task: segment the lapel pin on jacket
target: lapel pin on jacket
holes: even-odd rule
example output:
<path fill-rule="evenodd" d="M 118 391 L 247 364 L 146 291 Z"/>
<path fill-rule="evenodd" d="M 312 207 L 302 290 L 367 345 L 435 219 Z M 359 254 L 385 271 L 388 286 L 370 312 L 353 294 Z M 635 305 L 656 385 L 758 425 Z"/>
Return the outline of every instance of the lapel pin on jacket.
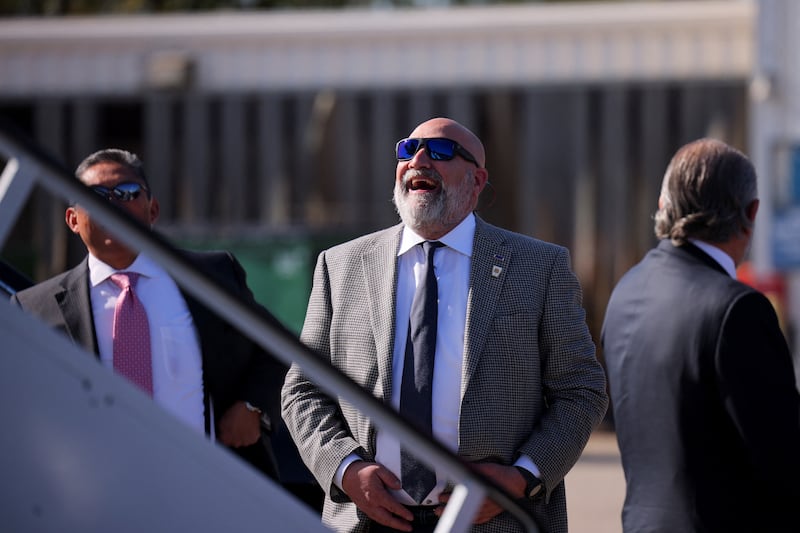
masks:
<path fill-rule="evenodd" d="M 499 277 L 503 270 L 503 268 L 495 264 L 492 268 L 492 277 L 496 278 Z"/>

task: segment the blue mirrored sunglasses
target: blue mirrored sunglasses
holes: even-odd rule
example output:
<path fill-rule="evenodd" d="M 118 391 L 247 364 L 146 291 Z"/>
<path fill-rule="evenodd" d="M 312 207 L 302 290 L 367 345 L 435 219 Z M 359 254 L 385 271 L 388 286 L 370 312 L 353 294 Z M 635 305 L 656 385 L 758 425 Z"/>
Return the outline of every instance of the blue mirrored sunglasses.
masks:
<path fill-rule="evenodd" d="M 123 182 L 112 188 L 101 186 L 91 186 L 90 188 L 96 193 L 110 201 L 128 202 L 137 199 L 143 190 L 149 197 L 150 193 L 149 189 L 142 184 L 135 182 Z"/>
<path fill-rule="evenodd" d="M 457 155 L 481 168 L 480 167 L 473 155 L 459 144 L 451 139 L 443 138 L 406 138 L 397 142 L 396 147 L 396 156 L 399 161 L 404 161 L 412 159 L 417 152 L 424 147 L 428 156 L 433 160 L 440 161 L 448 161 L 453 159 Z"/>

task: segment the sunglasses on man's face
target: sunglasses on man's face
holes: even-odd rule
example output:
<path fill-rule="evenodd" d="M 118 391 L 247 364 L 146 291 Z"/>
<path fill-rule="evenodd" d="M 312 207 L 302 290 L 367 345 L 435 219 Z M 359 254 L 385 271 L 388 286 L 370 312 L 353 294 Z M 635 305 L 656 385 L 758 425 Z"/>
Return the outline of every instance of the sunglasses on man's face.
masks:
<path fill-rule="evenodd" d="M 128 202 L 136 199 L 143 191 L 149 196 L 150 192 L 148 188 L 141 184 L 136 182 L 123 182 L 112 188 L 101 186 L 91 186 L 90 188 L 96 193 L 110 201 Z"/>
<path fill-rule="evenodd" d="M 432 160 L 439 161 L 448 161 L 453 159 L 457 155 L 481 168 L 472 154 L 455 141 L 445 138 L 407 138 L 399 141 L 396 145 L 396 156 L 399 161 L 404 161 L 411 160 L 418 151 L 425 148 L 427 154 Z"/>

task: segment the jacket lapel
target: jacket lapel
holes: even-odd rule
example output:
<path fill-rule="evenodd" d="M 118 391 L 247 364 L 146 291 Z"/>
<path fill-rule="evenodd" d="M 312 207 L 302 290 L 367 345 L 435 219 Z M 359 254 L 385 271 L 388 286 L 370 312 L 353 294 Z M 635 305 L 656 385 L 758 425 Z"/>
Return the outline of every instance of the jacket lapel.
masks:
<path fill-rule="evenodd" d="M 378 382 L 381 390 L 373 392 L 380 395 L 387 404 L 391 401 L 392 362 L 395 331 L 395 317 L 397 270 L 397 254 L 402 233 L 402 225 L 397 225 L 396 231 L 363 255 L 362 265 L 369 303 L 371 325 L 374 335 L 379 376 Z M 386 265 L 393 265 L 393 268 L 386 268 Z"/>
<path fill-rule="evenodd" d="M 97 356 L 98 350 L 94 326 L 89 287 L 88 257 L 68 273 L 63 282 L 64 290 L 54 295 L 63 317 L 66 330 L 75 343 L 80 345 Z"/>
<path fill-rule="evenodd" d="M 497 305 L 512 259 L 512 251 L 498 232 L 493 231 L 492 227 L 476 216 L 476 226 L 470 272 L 470 292 L 467 305 L 464 352 L 461 390 L 465 392 L 485 347 L 485 340 L 495 315 Z"/>

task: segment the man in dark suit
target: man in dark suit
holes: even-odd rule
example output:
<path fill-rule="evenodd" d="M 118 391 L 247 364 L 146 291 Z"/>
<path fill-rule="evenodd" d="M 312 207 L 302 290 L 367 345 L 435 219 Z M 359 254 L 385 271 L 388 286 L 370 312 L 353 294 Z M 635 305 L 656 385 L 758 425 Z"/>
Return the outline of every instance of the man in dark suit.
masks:
<path fill-rule="evenodd" d="M 791 356 L 770 301 L 759 292 L 737 281 L 735 268 L 747 254 L 758 205 L 755 170 L 745 155 L 718 140 L 702 139 L 681 147 L 669 164 L 664 177 L 655 220 L 655 233 L 662 241 L 620 280 L 609 300 L 602 337 L 616 428 L 628 490 L 622 515 L 625 532 L 710 532 L 797 531 L 800 524 L 800 399 L 796 390 Z"/>
<path fill-rule="evenodd" d="M 564 477 L 578 459 L 590 435 L 606 412 L 605 376 L 597 360 L 581 304 L 581 288 L 570 267 L 567 249 L 489 225 L 472 213 L 488 178 L 483 145 L 471 131 L 451 119 L 435 118 L 421 124 L 396 146 L 397 164 L 394 200 L 403 223 L 343 244 L 320 253 L 301 339 L 374 395 L 403 414 L 407 389 L 428 389 L 427 410 L 430 421 L 426 431 L 513 495 L 533 514 L 543 532 L 567 532 L 567 519 Z M 411 468 L 403 474 L 408 459 L 395 436 L 383 431 L 349 404 L 326 396 L 295 365 L 290 368 L 283 390 L 283 416 L 303 458 L 326 492 L 322 520 L 337 531 L 431 531 L 449 496 L 450 481 L 439 471 L 421 491 L 412 490 L 418 481 Z M 433 282 L 437 278 L 432 298 L 438 301 L 438 314 L 429 327 L 435 328 L 435 356 L 428 382 L 417 386 L 418 344 L 412 321 L 420 286 Z M 477 512 L 475 532 L 521 532 L 519 522 L 493 502 L 487 500 Z M 444 244 L 427 259 L 428 240 Z M 407 415 L 414 423 L 423 419 L 422 407 Z"/>
<path fill-rule="evenodd" d="M 15 294 L 12 301 L 68 336 L 71 340 L 99 358 L 102 364 L 114 369 L 115 350 L 113 328 L 115 303 L 122 292 L 111 277 L 121 272 L 134 274 L 138 279 L 133 290 L 146 311 L 150 337 L 151 385 L 147 391 L 156 402 L 189 426 L 226 445 L 266 475 L 277 479 L 277 467 L 270 440 L 272 425 L 279 421 L 279 393 L 286 369 L 238 331 L 180 289 L 165 270 L 147 257 L 129 248 L 110 232 L 93 222 L 87 211 L 76 204 L 66 209 L 66 223 L 71 230 L 80 236 L 89 253 L 79 265 L 68 271 Z M 152 226 L 159 214 L 159 204 L 151 192 L 141 162 L 136 155 L 115 148 L 93 153 L 78 166 L 76 177 L 143 224 Z M 224 252 L 188 252 L 184 254 L 191 263 L 247 302 L 257 305 L 246 283 L 244 270 L 231 254 Z"/>

